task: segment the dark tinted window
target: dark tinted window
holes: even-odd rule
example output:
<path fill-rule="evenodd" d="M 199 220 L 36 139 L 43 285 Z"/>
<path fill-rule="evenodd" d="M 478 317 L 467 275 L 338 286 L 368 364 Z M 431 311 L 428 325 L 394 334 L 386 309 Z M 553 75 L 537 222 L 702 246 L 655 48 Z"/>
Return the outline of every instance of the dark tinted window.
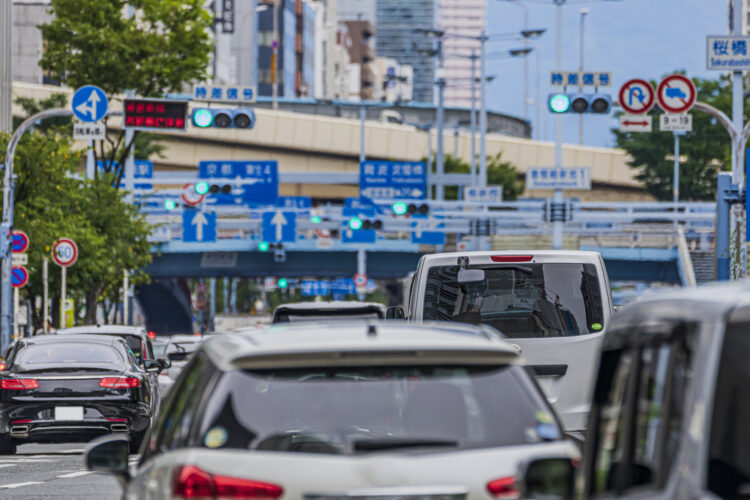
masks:
<path fill-rule="evenodd" d="M 340 319 L 343 320 L 375 320 L 384 318 L 382 310 L 375 308 L 366 308 L 358 309 L 353 308 L 349 309 L 319 309 L 313 310 L 291 309 L 283 309 L 274 313 L 273 323 L 279 323 L 309 321 L 334 320 Z"/>
<path fill-rule="evenodd" d="M 425 289 L 424 320 L 456 321 L 475 324 L 484 323 L 493 326 L 510 338 L 547 337 L 578 335 L 600 331 L 603 327 L 603 303 L 595 265 L 590 264 L 523 264 L 484 266 L 485 278 L 482 282 L 463 284 L 457 282 L 458 266 L 439 266 L 429 268 Z"/>
<path fill-rule="evenodd" d="M 82 343 L 62 342 L 60 343 L 46 343 L 38 345 L 29 345 L 19 351 L 14 364 L 25 366 L 46 364 L 105 363 L 120 363 L 125 360 L 116 349 L 108 345 L 80 342 Z"/>
<path fill-rule="evenodd" d="M 386 447 L 395 441 L 429 440 L 443 442 L 442 447 L 475 448 L 518 445 L 561 438 L 560 430 L 546 402 L 522 367 L 427 367 L 334 368 L 227 372 L 213 388 L 192 442 L 194 446 L 324 453 L 352 453 Z"/>
<path fill-rule="evenodd" d="M 724 499 L 748 498 L 747 487 L 750 479 L 750 322 L 730 323 L 727 329 L 721 355 L 716 383 L 710 436 L 708 489 Z"/>

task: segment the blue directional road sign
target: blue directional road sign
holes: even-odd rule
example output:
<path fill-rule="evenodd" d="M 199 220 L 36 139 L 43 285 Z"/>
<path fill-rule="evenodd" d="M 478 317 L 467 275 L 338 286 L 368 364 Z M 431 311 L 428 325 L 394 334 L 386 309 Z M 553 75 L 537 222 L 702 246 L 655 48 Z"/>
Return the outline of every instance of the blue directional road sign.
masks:
<path fill-rule="evenodd" d="M 217 217 L 215 213 L 206 213 L 196 210 L 185 210 L 182 215 L 183 237 L 183 242 L 212 242 L 216 241 L 217 231 Z"/>
<path fill-rule="evenodd" d="M 373 199 L 424 199 L 426 194 L 426 167 L 424 162 L 400 162 L 366 161 L 360 164 L 360 192 L 361 196 Z"/>
<path fill-rule="evenodd" d="M 86 85 L 76 90 L 73 96 L 72 103 L 73 112 L 76 118 L 83 122 L 97 122 L 105 116 L 108 108 L 108 100 L 103 90 L 97 86 L 91 85 Z"/>
<path fill-rule="evenodd" d="M 139 189 L 148 190 L 153 189 L 153 184 L 149 182 L 138 182 L 146 180 L 147 181 L 153 179 L 153 162 L 149 160 L 135 160 L 134 163 L 135 168 L 134 177 L 135 182 L 134 185 L 134 189 Z M 104 162 L 101 160 L 97 160 L 97 167 L 101 173 L 104 171 Z M 114 172 L 118 168 L 119 162 L 114 161 L 113 166 Z"/>
<path fill-rule="evenodd" d="M 207 196 L 205 203 L 220 205 L 275 205 L 278 197 L 278 165 L 276 161 L 200 161 L 199 166 L 199 178 L 208 182 L 215 181 L 221 184 L 229 184 L 238 188 L 230 194 L 211 194 Z"/>
<path fill-rule="evenodd" d="M 411 239 L 412 243 L 419 244 L 441 245 L 445 244 L 446 236 L 443 231 L 435 231 L 435 229 L 441 229 L 445 228 L 445 223 L 433 218 L 429 219 L 426 218 L 422 219 L 416 218 L 411 223 L 412 230 L 411 235 Z"/>
<path fill-rule="evenodd" d="M 364 197 L 357 198 L 351 197 L 347 197 L 345 200 L 345 204 L 341 214 L 346 217 L 354 216 L 367 217 L 374 217 L 377 212 L 377 206 L 373 203 L 371 199 Z"/>
<path fill-rule="evenodd" d="M 372 229 L 362 229 L 354 230 L 349 227 L 347 221 L 342 222 L 341 235 L 341 239 L 342 243 L 359 243 L 363 244 L 370 243 L 375 243 L 377 237 L 376 230 Z"/>
<path fill-rule="evenodd" d="M 262 235 L 263 241 L 272 243 L 279 242 L 294 242 L 296 239 L 296 213 L 293 212 L 277 210 L 263 213 L 262 220 Z"/>
<path fill-rule="evenodd" d="M 316 296 L 320 295 L 325 296 L 329 295 L 331 290 L 330 282 L 327 280 L 305 280 L 301 282 L 301 294 L 304 296 Z"/>
<path fill-rule="evenodd" d="M 303 210 L 310 209 L 312 205 L 311 197 L 305 196 L 282 196 L 278 197 L 276 205 L 278 207 L 292 209 L 299 209 Z"/>

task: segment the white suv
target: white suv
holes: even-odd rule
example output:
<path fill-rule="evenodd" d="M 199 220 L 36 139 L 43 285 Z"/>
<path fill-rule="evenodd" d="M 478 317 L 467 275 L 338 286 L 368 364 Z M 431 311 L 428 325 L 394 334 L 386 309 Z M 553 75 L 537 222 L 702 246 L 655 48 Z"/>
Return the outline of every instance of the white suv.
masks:
<path fill-rule="evenodd" d="M 413 278 L 405 317 L 412 322 L 445 321 L 491 325 L 522 349 L 523 356 L 535 371 L 539 382 L 560 416 L 566 431 L 577 434 L 584 431 L 590 406 L 592 384 L 595 375 L 604 329 L 610 320 L 613 308 L 608 278 L 602 257 L 598 252 L 576 251 L 489 251 L 433 254 L 422 256 Z M 402 316 L 401 311 L 388 310 L 388 317 Z"/>

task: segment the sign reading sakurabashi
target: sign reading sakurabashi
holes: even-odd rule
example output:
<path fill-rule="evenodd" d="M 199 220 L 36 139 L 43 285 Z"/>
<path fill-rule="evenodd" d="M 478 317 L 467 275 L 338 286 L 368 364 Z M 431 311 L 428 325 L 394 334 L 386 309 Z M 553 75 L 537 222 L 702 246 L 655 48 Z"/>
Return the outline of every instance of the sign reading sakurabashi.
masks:
<path fill-rule="evenodd" d="M 745 70 L 750 70 L 750 36 L 707 36 L 707 69 L 740 71 Z"/>

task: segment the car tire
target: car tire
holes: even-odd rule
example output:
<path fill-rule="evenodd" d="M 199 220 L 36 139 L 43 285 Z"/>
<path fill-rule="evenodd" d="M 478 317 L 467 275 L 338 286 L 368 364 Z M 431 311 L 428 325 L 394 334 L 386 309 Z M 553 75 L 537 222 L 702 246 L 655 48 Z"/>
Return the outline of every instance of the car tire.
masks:
<path fill-rule="evenodd" d="M 2 436 L 0 439 L 0 455 L 14 455 L 16 452 L 16 443 L 14 439 L 8 436 Z"/>
<path fill-rule="evenodd" d="M 129 449 L 129 454 L 136 454 L 139 452 L 140 446 L 145 436 L 145 430 L 140 432 L 133 432 L 130 434 Z"/>

